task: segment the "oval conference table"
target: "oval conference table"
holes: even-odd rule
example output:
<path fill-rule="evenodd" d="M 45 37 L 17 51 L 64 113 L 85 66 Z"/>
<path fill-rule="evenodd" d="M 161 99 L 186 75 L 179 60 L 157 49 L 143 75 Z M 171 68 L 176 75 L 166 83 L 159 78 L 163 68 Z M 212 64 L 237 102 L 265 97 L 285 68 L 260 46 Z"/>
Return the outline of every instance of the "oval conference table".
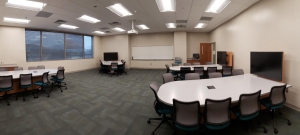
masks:
<path fill-rule="evenodd" d="M 175 71 L 180 71 L 180 68 L 183 67 L 190 67 L 192 72 L 194 69 L 194 67 L 204 67 L 205 72 L 207 69 L 207 67 L 217 67 L 217 70 L 222 70 L 222 65 L 217 64 L 213 64 L 211 65 L 197 65 L 183 66 L 174 66 L 170 67 L 170 70 Z"/>
<path fill-rule="evenodd" d="M 49 72 L 49 77 L 51 73 L 52 74 L 56 74 L 58 70 L 56 69 L 36 69 L 34 70 L 28 70 L 12 71 L 0 71 L 0 76 L 4 76 L 11 75 L 13 76 L 13 87 L 14 89 L 7 92 L 9 94 L 11 94 L 21 92 L 25 90 L 23 89 L 19 89 L 19 80 L 20 74 L 27 74 L 32 73 L 32 79 L 33 83 L 42 79 L 42 76 L 44 72 Z M 27 89 L 30 90 L 38 89 L 38 86 L 34 86 L 33 84 L 33 87 Z M 0 95 L 3 95 L 4 93 L 5 92 L 1 92 Z"/>
<path fill-rule="evenodd" d="M 240 95 L 246 93 L 254 93 L 261 89 L 261 96 L 267 96 L 273 86 L 285 85 L 283 83 L 277 82 L 259 77 L 255 75 L 251 74 L 243 74 L 245 75 L 240 75 L 227 77 L 208 79 L 195 80 L 181 81 L 177 81 L 171 82 L 164 84 L 159 88 L 158 95 L 159 100 L 168 105 L 173 106 L 173 100 L 174 98 L 181 101 L 187 102 L 196 101 L 200 101 L 200 105 L 203 106 L 205 105 L 205 101 L 207 98 L 217 100 L 225 99 L 231 97 L 233 103 L 238 102 Z M 214 86 L 216 89 L 208 89 L 207 85 L 208 86 Z M 287 85 L 287 89 L 291 87 L 291 85 Z"/>

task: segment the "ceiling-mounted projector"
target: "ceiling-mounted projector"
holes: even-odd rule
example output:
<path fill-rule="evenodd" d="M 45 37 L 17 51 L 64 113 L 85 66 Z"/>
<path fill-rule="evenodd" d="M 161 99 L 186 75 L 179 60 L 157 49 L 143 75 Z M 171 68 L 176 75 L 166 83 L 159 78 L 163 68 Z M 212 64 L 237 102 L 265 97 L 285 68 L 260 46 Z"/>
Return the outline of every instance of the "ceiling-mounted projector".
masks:
<path fill-rule="evenodd" d="M 138 34 L 138 30 L 137 32 L 134 28 L 134 23 L 133 25 L 134 21 L 133 19 L 132 22 L 132 29 L 126 32 L 129 34 Z"/>

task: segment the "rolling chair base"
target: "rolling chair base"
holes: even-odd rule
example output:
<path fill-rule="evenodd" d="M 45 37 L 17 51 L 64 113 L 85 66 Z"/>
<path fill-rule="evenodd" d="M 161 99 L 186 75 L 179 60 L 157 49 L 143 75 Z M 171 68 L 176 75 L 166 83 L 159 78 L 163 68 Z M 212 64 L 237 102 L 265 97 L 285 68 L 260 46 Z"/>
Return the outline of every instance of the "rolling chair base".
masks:
<path fill-rule="evenodd" d="M 159 124 L 151 134 L 152 135 L 154 135 L 155 131 L 164 123 L 166 123 L 171 127 L 172 127 L 171 122 L 170 124 L 168 120 L 172 120 L 172 118 L 168 117 L 166 117 L 166 114 L 163 114 L 163 117 L 159 118 L 149 118 L 147 122 L 149 125 L 151 122 L 151 120 L 161 120 L 160 124 Z"/>
<path fill-rule="evenodd" d="M 62 84 L 60 83 L 64 83 L 65 85 L 67 84 L 63 82 L 59 83 L 53 83 L 52 81 L 51 90 L 48 92 L 51 93 L 54 86 L 58 87 L 59 89 L 60 87 L 61 92 L 63 92 L 62 88 L 65 87 L 66 91 L 67 90 L 67 86 L 60 85 Z"/>
<path fill-rule="evenodd" d="M 288 123 L 286 123 L 290 126 L 292 124 L 289 119 L 285 118 L 281 116 L 281 112 L 280 111 L 279 115 L 274 113 L 276 112 L 273 110 L 271 110 L 273 123 L 274 133 L 277 134 L 278 132 L 276 125 L 276 122 L 274 117 L 275 115 L 282 119 L 286 120 Z"/>

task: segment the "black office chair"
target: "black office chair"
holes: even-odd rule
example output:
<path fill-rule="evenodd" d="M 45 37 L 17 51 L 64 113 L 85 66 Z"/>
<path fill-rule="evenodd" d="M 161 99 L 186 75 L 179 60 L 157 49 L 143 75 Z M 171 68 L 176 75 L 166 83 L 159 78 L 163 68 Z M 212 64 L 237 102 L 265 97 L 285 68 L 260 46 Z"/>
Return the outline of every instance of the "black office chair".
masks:
<path fill-rule="evenodd" d="M 190 67 L 180 67 L 180 78 L 181 80 L 185 80 L 185 74 L 190 73 L 192 72 Z"/>
<path fill-rule="evenodd" d="M 209 76 L 210 73 L 214 73 L 217 72 L 217 67 L 207 67 L 207 78 L 211 78 Z"/>
<path fill-rule="evenodd" d="M 31 87 L 32 87 L 32 75 L 31 73 L 29 74 L 20 74 L 19 81 L 19 86 L 20 90 L 22 87 L 24 90 L 24 92 L 22 92 L 23 100 L 24 101 L 25 101 L 25 97 L 27 94 L 27 89 Z M 16 100 L 18 100 L 18 93 L 16 96 Z"/>
<path fill-rule="evenodd" d="M 272 87 L 270 92 L 269 97 L 265 98 L 261 100 L 261 104 L 267 108 L 269 109 L 265 109 L 271 111 L 272 115 L 273 123 L 274 133 L 277 134 L 278 132 L 277 127 L 276 129 L 275 112 L 275 110 L 279 110 L 280 109 L 284 106 L 286 99 L 285 93 L 286 91 L 286 84 L 281 86 L 276 86 Z M 286 124 L 290 125 L 292 124 L 289 119 L 285 118 L 281 116 L 281 113 L 278 114 L 280 115 L 276 115 L 277 116 L 287 121 L 288 123 Z"/>
<path fill-rule="evenodd" d="M 4 92 L 4 93 L 3 97 L 9 107 L 10 104 L 8 100 L 8 96 L 7 91 L 13 90 L 14 89 L 13 86 L 13 76 L 11 75 L 7 75 L 9 76 L 0 76 L 0 92 Z"/>
<path fill-rule="evenodd" d="M 112 62 L 111 65 L 111 71 L 109 72 L 112 78 L 112 74 L 117 74 L 117 77 L 119 75 L 118 68 L 118 63 L 116 62 Z"/>
<path fill-rule="evenodd" d="M 48 97 L 50 97 L 50 94 L 44 90 L 44 87 L 48 85 L 50 83 L 48 78 L 49 72 L 45 72 L 44 74 L 43 72 L 42 79 L 42 80 L 34 82 L 34 85 L 36 85 L 40 87 L 40 88 L 37 93 L 37 94 L 38 95 L 33 98 L 38 98 L 41 93 L 42 92 L 46 94 L 47 94 Z"/>
<path fill-rule="evenodd" d="M 175 135 L 176 133 L 176 129 L 177 129 L 188 132 L 194 132 L 200 129 L 201 119 L 202 116 L 200 110 L 200 105 L 199 101 L 185 102 L 180 101 L 175 99 L 173 99 L 173 105 L 174 111 L 173 120 L 175 128 Z"/>
<path fill-rule="evenodd" d="M 232 76 L 232 67 L 230 66 L 223 66 L 222 69 L 222 76 L 224 77 L 228 76 Z"/>
<path fill-rule="evenodd" d="M 43 65 L 39 65 L 38 64 L 37 69 L 45 69 L 45 66 Z"/>
<path fill-rule="evenodd" d="M 163 79 L 163 82 L 164 84 L 169 82 L 173 82 L 174 80 L 174 78 L 172 74 L 170 73 L 166 73 L 162 75 Z"/>
<path fill-rule="evenodd" d="M 199 74 L 201 80 L 202 79 L 204 78 L 203 74 L 204 76 L 204 67 L 194 67 L 194 72 Z"/>
<path fill-rule="evenodd" d="M 100 75 L 101 72 L 101 74 L 107 72 L 108 69 L 107 66 L 103 65 L 102 61 L 100 60 L 99 59 L 100 64 L 100 68 L 98 70 Z"/>
<path fill-rule="evenodd" d="M 243 75 L 244 73 L 243 69 L 234 69 L 233 68 L 232 73 L 233 76 L 238 75 Z"/>
<path fill-rule="evenodd" d="M 249 129 L 250 122 L 255 118 L 259 116 L 259 113 L 261 109 L 260 106 L 260 98 L 261 90 L 257 91 L 257 92 L 249 94 L 241 94 L 239 98 L 239 102 L 238 105 L 232 108 L 233 113 L 234 113 L 238 120 L 246 124 L 246 128 L 249 134 L 250 135 L 251 135 L 251 133 Z M 262 128 L 265 134 L 266 132 L 267 134 L 267 129 L 263 126 L 258 126 L 255 128 Z"/>
<path fill-rule="evenodd" d="M 155 97 L 154 106 L 156 112 L 160 117 L 162 114 L 162 117 L 158 118 L 149 118 L 148 123 L 148 125 L 151 121 L 152 120 L 161 120 L 161 122 L 160 123 L 152 133 L 152 135 L 154 135 L 155 131 L 163 124 L 161 123 L 166 123 L 171 127 L 172 127 L 168 120 L 172 120 L 170 119 L 172 118 L 166 117 L 166 114 L 172 114 L 173 112 L 173 107 L 167 105 L 161 102 L 160 101 L 158 98 L 157 93 L 159 89 L 159 86 L 154 82 L 150 84 L 150 87 L 151 89 L 154 93 Z"/>
<path fill-rule="evenodd" d="M 122 60 L 121 59 L 122 65 L 118 65 L 118 69 L 120 72 L 120 74 L 125 73 L 127 76 L 127 72 L 125 70 L 126 65 L 126 61 Z"/>
<path fill-rule="evenodd" d="M 51 77 L 53 78 L 49 79 L 53 81 L 51 87 L 51 92 L 53 88 L 53 86 L 54 86 L 58 87 L 61 91 L 62 92 L 63 92 L 62 87 L 66 87 L 64 88 L 67 89 L 67 86 L 65 86 L 61 85 L 65 78 L 64 71 L 64 69 L 60 70 L 58 70 L 56 76 L 57 77 Z"/>

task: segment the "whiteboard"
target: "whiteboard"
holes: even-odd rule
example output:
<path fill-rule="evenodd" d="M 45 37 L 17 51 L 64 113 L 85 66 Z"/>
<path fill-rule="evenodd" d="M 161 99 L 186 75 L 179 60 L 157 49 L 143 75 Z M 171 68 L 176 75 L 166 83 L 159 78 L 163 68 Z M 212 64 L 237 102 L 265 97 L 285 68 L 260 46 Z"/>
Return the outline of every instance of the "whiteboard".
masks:
<path fill-rule="evenodd" d="M 132 47 L 132 56 L 133 60 L 161 60 L 172 59 L 174 58 L 173 53 L 174 53 L 173 46 L 136 46 Z"/>

